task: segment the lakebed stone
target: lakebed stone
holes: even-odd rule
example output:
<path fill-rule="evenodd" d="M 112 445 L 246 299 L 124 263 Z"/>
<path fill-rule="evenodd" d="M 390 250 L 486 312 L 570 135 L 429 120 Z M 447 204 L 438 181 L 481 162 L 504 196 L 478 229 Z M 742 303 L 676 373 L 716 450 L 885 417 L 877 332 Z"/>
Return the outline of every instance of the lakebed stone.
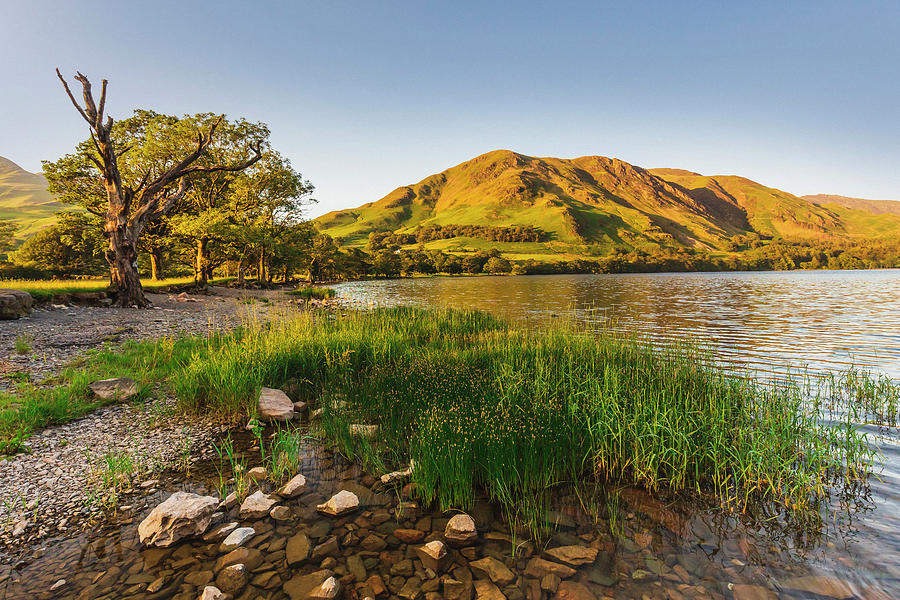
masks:
<path fill-rule="evenodd" d="M 588 547 L 572 545 L 570 546 L 563 546 L 546 550 L 545 554 L 554 560 L 575 567 L 592 563 L 596 560 L 598 553 L 598 549 Z"/>
<path fill-rule="evenodd" d="M 220 551 L 227 553 L 241 546 L 256 534 L 256 531 L 250 527 L 241 527 L 235 529 L 229 533 L 220 546 Z"/>
<path fill-rule="evenodd" d="M 293 403 L 290 399 L 283 391 L 265 387 L 260 390 L 258 401 L 258 413 L 262 419 L 281 421 L 288 421 L 293 419 L 295 413 Z"/>
<path fill-rule="evenodd" d="M 219 503 L 219 499 L 209 496 L 202 496 L 186 492 L 175 492 L 153 510 L 140 524 L 138 528 L 141 543 L 150 546 L 167 547 L 184 538 L 203 534 L 210 526 L 215 511 Z"/>
<path fill-rule="evenodd" d="M 462 545 L 472 542 L 477 538 L 477 532 L 474 520 L 468 514 L 462 513 L 453 516 L 448 522 L 445 529 L 444 536 L 447 541 L 453 544 Z"/>
<path fill-rule="evenodd" d="M 306 488 L 306 480 L 305 476 L 301 474 L 297 474 L 280 488 L 276 493 L 283 498 L 293 498 L 303 493 Z"/>
<path fill-rule="evenodd" d="M 356 510 L 359 506 L 359 499 L 357 495 L 347 490 L 342 490 L 333 496 L 325 503 L 317 506 L 317 510 L 322 513 L 331 516 L 340 516 Z"/>
<path fill-rule="evenodd" d="M 440 573 L 443 569 L 448 554 L 445 545 L 439 540 L 434 540 L 416 549 L 416 553 L 423 564 L 425 568 L 429 569 L 435 573 Z"/>
<path fill-rule="evenodd" d="M 239 515 L 241 519 L 249 519 L 251 520 L 264 518 L 278 501 L 277 499 L 265 494 L 262 491 L 258 490 L 247 497 L 241 505 Z"/>

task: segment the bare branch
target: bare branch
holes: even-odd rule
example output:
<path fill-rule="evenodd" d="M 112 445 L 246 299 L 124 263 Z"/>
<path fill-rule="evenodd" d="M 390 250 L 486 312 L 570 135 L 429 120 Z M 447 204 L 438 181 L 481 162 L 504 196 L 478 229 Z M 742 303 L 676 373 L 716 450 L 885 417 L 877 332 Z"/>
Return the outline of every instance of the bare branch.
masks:
<path fill-rule="evenodd" d="M 97 118 L 97 127 L 99 128 L 102 124 L 103 119 L 103 115 L 105 107 L 107 87 L 108 82 L 105 78 L 102 81 L 101 95 L 98 109 Z M 111 118 L 109 125 L 112 125 Z"/>
<path fill-rule="evenodd" d="M 133 148 L 133 144 L 132 146 L 128 146 L 123 149 L 115 153 L 116 158 L 118 158 Z"/>
<path fill-rule="evenodd" d="M 89 124 L 93 125 L 93 124 L 86 113 L 78 103 L 74 97 L 66 81 L 61 74 L 59 69 L 57 67 L 56 72 L 58 77 L 62 83 L 66 92 L 72 103 L 81 115 Z"/>
<path fill-rule="evenodd" d="M 98 123 L 97 114 L 97 108 L 92 95 L 92 86 L 88 78 L 80 72 L 76 72 L 75 79 L 81 83 L 83 88 L 83 97 L 85 105 L 85 111 L 90 119 L 91 124 L 96 128 Z"/>

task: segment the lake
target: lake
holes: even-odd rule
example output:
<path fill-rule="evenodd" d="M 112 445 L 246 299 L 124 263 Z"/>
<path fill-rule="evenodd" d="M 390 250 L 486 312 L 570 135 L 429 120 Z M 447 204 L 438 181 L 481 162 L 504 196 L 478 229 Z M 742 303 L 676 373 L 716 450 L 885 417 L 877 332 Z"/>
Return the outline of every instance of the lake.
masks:
<path fill-rule="evenodd" d="M 572 318 L 595 327 L 641 336 L 660 345 L 685 340 L 707 345 L 723 363 L 749 369 L 762 376 L 806 369 L 816 372 L 860 367 L 900 379 L 900 270 L 824 271 L 573 275 L 497 277 L 441 277 L 352 282 L 334 286 L 339 296 L 386 306 L 406 304 L 482 309 L 518 319 Z"/>

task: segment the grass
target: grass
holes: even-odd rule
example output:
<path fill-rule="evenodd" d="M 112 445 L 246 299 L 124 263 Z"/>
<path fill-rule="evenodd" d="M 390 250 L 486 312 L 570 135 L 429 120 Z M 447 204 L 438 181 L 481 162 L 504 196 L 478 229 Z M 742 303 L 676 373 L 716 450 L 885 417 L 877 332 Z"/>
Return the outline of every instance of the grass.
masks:
<path fill-rule="evenodd" d="M 77 293 L 91 293 L 107 291 L 109 286 L 109 279 L 38 280 L 4 279 L 0 281 L 0 288 L 21 290 L 29 293 L 37 299 L 50 299 L 53 295 Z M 173 286 L 189 284 L 195 282 L 192 276 L 159 280 L 141 279 L 142 287 L 147 291 L 152 291 Z M 229 278 L 222 278 L 209 281 L 211 285 L 230 280 Z"/>
<path fill-rule="evenodd" d="M 288 292 L 287 293 L 288 295 L 297 296 L 306 300 L 313 299 L 323 300 L 335 297 L 336 293 L 334 289 L 321 287 L 302 287 Z"/>
<path fill-rule="evenodd" d="M 744 509 L 757 501 L 775 502 L 794 512 L 813 508 L 832 488 L 867 476 L 875 454 L 856 422 L 897 422 L 897 385 L 861 373 L 829 379 L 812 394 L 802 382 L 772 388 L 723 373 L 707 355 L 689 346 L 657 350 L 640 341 L 584 331 L 572 324 L 530 329 L 479 312 L 398 308 L 367 311 L 293 313 L 267 322 L 249 322 L 232 333 L 125 344 L 120 352 L 100 351 L 64 375 L 65 385 L 51 389 L 23 388 L 25 399 L 0 401 L 0 438 L 10 447 L 17 423 L 28 422 L 30 428 L 87 409 L 93 401 L 83 395 L 87 382 L 102 376 L 136 375 L 141 383 L 163 382 L 177 395 L 180 410 L 243 418 L 255 416 L 255 398 L 261 386 L 290 388 L 294 400 L 305 400 L 322 410 L 319 433 L 375 472 L 416 462 L 412 477 L 421 498 L 445 508 L 470 508 L 479 489 L 502 504 L 509 520 L 524 524 L 538 535 L 554 488 L 588 480 L 614 488 L 633 486 L 672 493 L 713 492 L 725 508 Z M 278 480 L 288 475 L 299 455 L 299 431 L 282 427 L 268 446 L 260 445 L 265 465 Z M 234 452 L 225 441 L 219 453 L 230 465 L 238 488 L 246 466 L 234 464 Z M 376 424 L 381 428 L 375 438 L 353 434 L 355 424 Z M 606 498 L 611 527 L 616 527 L 617 498 Z"/>
<path fill-rule="evenodd" d="M 33 335 L 24 333 L 16 336 L 14 343 L 14 348 L 16 353 L 22 355 L 27 354 L 31 352 L 34 339 Z"/>
<path fill-rule="evenodd" d="M 522 329 L 479 312 L 421 311 L 406 308 L 363 313 L 302 315 L 248 328 L 239 336 L 195 356 L 175 384 L 184 410 L 252 414 L 252 401 L 260 385 L 279 386 L 296 377 L 296 399 L 318 399 L 323 433 L 349 455 L 373 467 L 416 463 L 413 479 L 425 501 L 436 501 L 444 508 L 471 506 L 477 489 L 484 489 L 516 518 L 537 530 L 552 488 L 592 476 L 607 483 L 674 492 L 713 491 L 726 507 L 742 509 L 755 499 L 769 499 L 797 511 L 813 506 L 835 482 L 849 482 L 867 474 L 873 455 L 848 412 L 846 419 L 832 426 L 838 407 L 852 405 L 852 398 L 832 388 L 810 399 L 803 385 L 763 388 L 749 380 L 727 376 L 713 365 L 709 357 L 689 347 L 658 351 L 635 341 L 587 333 L 569 325 L 544 330 Z M 377 441 L 350 434 L 350 424 L 377 423 L 381 428 Z"/>

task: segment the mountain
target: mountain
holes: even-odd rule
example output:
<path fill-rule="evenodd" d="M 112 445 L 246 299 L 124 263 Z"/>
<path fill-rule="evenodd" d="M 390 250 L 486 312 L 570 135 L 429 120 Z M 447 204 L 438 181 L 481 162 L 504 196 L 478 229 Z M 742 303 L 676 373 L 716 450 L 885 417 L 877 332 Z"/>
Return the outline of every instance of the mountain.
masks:
<path fill-rule="evenodd" d="M 875 214 L 861 208 L 838 205 L 821 205 L 738 176 L 706 176 L 680 169 L 645 169 L 614 158 L 591 156 L 569 159 L 530 157 L 507 150 L 498 150 L 477 157 L 411 185 L 400 187 L 381 199 L 358 208 L 327 213 L 315 221 L 320 230 L 351 245 L 363 245 L 371 232 L 411 233 L 426 225 L 470 225 L 500 227 L 533 226 L 544 233 L 542 242 L 491 242 L 481 239 L 459 237 L 428 242 L 428 247 L 455 250 L 498 247 L 505 252 L 528 254 L 598 254 L 616 248 L 648 250 L 685 247 L 724 250 L 735 236 L 750 234 L 794 240 L 829 240 L 880 237 L 900 231 L 900 214 Z"/>
<path fill-rule="evenodd" d="M 847 208 L 863 210 L 875 214 L 895 214 L 900 215 L 900 201 L 890 200 L 874 200 L 842 196 L 838 195 L 818 194 L 802 196 L 803 199 L 823 207 L 836 206 Z"/>
<path fill-rule="evenodd" d="M 10 160 L 0 157 L 0 218 L 10 219 L 19 226 L 15 236 L 20 239 L 28 236 L 43 228 L 53 224 L 56 212 L 62 209 L 62 205 L 51 197 L 47 189 L 47 183 L 43 176 L 26 171 Z"/>

